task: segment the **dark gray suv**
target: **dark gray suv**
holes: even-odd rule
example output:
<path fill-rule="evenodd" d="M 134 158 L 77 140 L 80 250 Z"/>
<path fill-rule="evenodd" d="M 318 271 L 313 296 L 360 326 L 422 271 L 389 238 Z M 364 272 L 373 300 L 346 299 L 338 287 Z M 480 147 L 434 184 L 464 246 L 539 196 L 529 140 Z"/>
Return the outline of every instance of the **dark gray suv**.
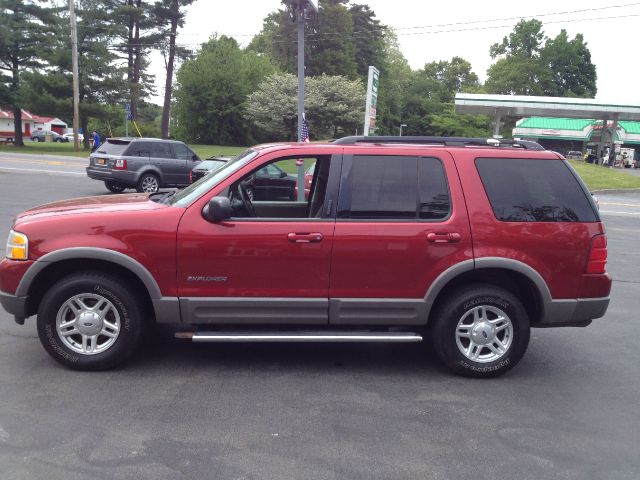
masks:
<path fill-rule="evenodd" d="M 201 162 L 200 158 L 188 147 L 183 142 L 150 138 L 110 138 L 89 156 L 90 163 L 86 170 L 88 176 L 93 179 L 104 181 L 106 187 L 110 192 L 119 193 L 128 188 L 135 188 L 139 192 L 152 193 L 158 191 L 162 187 L 181 187 L 190 184 L 189 175 L 194 166 Z"/>

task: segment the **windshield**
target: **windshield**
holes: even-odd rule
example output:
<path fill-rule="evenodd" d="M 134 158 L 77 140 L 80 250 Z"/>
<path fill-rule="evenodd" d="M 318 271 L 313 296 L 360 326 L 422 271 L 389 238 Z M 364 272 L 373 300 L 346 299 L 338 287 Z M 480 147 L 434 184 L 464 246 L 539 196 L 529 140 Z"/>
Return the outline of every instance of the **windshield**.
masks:
<path fill-rule="evenodd" d="M 258 155 L 257 151 L 249 149 L 229 160 L 226 164 L 206 175 L 196 182 L 184 189 L 178 192 L 167 200 L 167 204 L 185 207 L 190 204 L 208 191 L 225 178 L 237 171 Z"/>

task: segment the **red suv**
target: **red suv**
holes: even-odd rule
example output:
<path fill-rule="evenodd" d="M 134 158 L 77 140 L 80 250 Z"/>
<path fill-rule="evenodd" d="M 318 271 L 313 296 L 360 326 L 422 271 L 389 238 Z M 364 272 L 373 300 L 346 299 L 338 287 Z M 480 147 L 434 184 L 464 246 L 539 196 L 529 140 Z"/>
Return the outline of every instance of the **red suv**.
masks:
<path fill-rule="evenodd" d="M 286 341 L 391 342 L 419 342 L 428 337 L 439 358 L 456 373 L 480 377 L 495 376 L 513 367 L 525 353 L 531 327 L 585 326 L 606 313 L 612 281 L 605 271 L 608 244 L 596 205 L 579 177 L 563 157 L 532 142 L 432 137 L 350 137 L 328 144 L 271 144 L 248 149 L 215 172 L 179 192 L 84 198 L 49 204 L 18 214 L 8 240 L 6 256 L 0 263 L 0 301 L 19 323 L 36 314 L 39 335 L 45 349 L 59 362 L 75 369 L 94 370 L 112 368 L 130 356 L 153 323 L 176 325 L 177 337 L 206 342 Z M 251 201 L 244 180 L 271 163 L 290 170 L 296 158 L 315 163 L 308 200 Z"/>

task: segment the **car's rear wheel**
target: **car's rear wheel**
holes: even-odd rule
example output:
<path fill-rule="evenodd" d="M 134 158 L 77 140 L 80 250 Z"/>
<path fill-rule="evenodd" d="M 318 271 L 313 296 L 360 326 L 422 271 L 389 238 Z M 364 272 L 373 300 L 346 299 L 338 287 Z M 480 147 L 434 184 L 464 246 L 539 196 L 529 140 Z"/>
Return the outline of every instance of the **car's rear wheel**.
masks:
<path fill-rule="evenodd" d="M 108 190 L 113 193 L 120 193 L 124 191 L 126 187 L 123 185 L 113 181 L 104 181 L 105 185 Z"/>
<path fill-rule="evenodd" d="M 431 328 L 431 337 L 434 350 L 445 365 L 457 374 L 472 377 L 493 377 L 504 373 L 517 364 L 525 353 L 529 341 L 530 331 L 528 315 L 518 298 L 508 291 L 494 285 L 474 284 L 456 290 L 440 302 L 434 313 Z"/>
<path fill-rule="evenodd" d="M 85 272 L 71 275 L 55 283 L 44 296 L 38 309 L 37 326 L 40 340 L 46 350 L 56 361 L 70 368 L 81 370 L 103 370 L 112 368 L 123 362 L 133 354 L 142 337 L 143 325 L 143 310 L 130 286 L 116 277 L 100 273 Z"/>
<path fill-rule="evenodd" d="M 146 173 L 141 176 L 138 183 L 137 191 L 141 193 L 154 193 L 158 191 L 160 187 L 159 180 L 155 174 L 151 173 Z"/>

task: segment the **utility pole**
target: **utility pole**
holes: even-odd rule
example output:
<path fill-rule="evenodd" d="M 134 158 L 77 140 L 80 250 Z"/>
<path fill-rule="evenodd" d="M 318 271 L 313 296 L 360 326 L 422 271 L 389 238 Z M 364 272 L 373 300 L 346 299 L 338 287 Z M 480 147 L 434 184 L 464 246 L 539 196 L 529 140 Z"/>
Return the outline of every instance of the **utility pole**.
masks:
<path fill-rule="evenodd" d="M 78 62 L 77 37 L 77 30 L 74 0 L 69 0 L 69 5 L 71 29 L 72 57 L 73 89 L 73 119 L 74 141 L 74 150 L 79 152 L 79 143 L 78 139 L 79 125 L 79 85 Z"/>
<path fill-rule="evenodd" d="M 307 0 L 298 0 L 297 16 L 298 36 L 297 54 L 298 94 L 298 142 L 303 142 L 303 134 L 304 108 L 305 96 L 304 87 L 305 81 L 304 77 L 305 73 L 304 60 L 304 19 L 304 8 Z M 304 202 L 304 162 L 298 166 L 297 179 L 297 201 Z"/>
<path fill-rule="evenodd" d="M 304 75 L 304 23 L 304 7 L 307 0 L 298 0 L 297 13 L 298 34 L 297 57 L 298 91 L 298 142 L 302 142 L 302 132 L 304 108 L 304 102 L 305 98 L 304 93 L 304 86 L 305 82 Z"/>

